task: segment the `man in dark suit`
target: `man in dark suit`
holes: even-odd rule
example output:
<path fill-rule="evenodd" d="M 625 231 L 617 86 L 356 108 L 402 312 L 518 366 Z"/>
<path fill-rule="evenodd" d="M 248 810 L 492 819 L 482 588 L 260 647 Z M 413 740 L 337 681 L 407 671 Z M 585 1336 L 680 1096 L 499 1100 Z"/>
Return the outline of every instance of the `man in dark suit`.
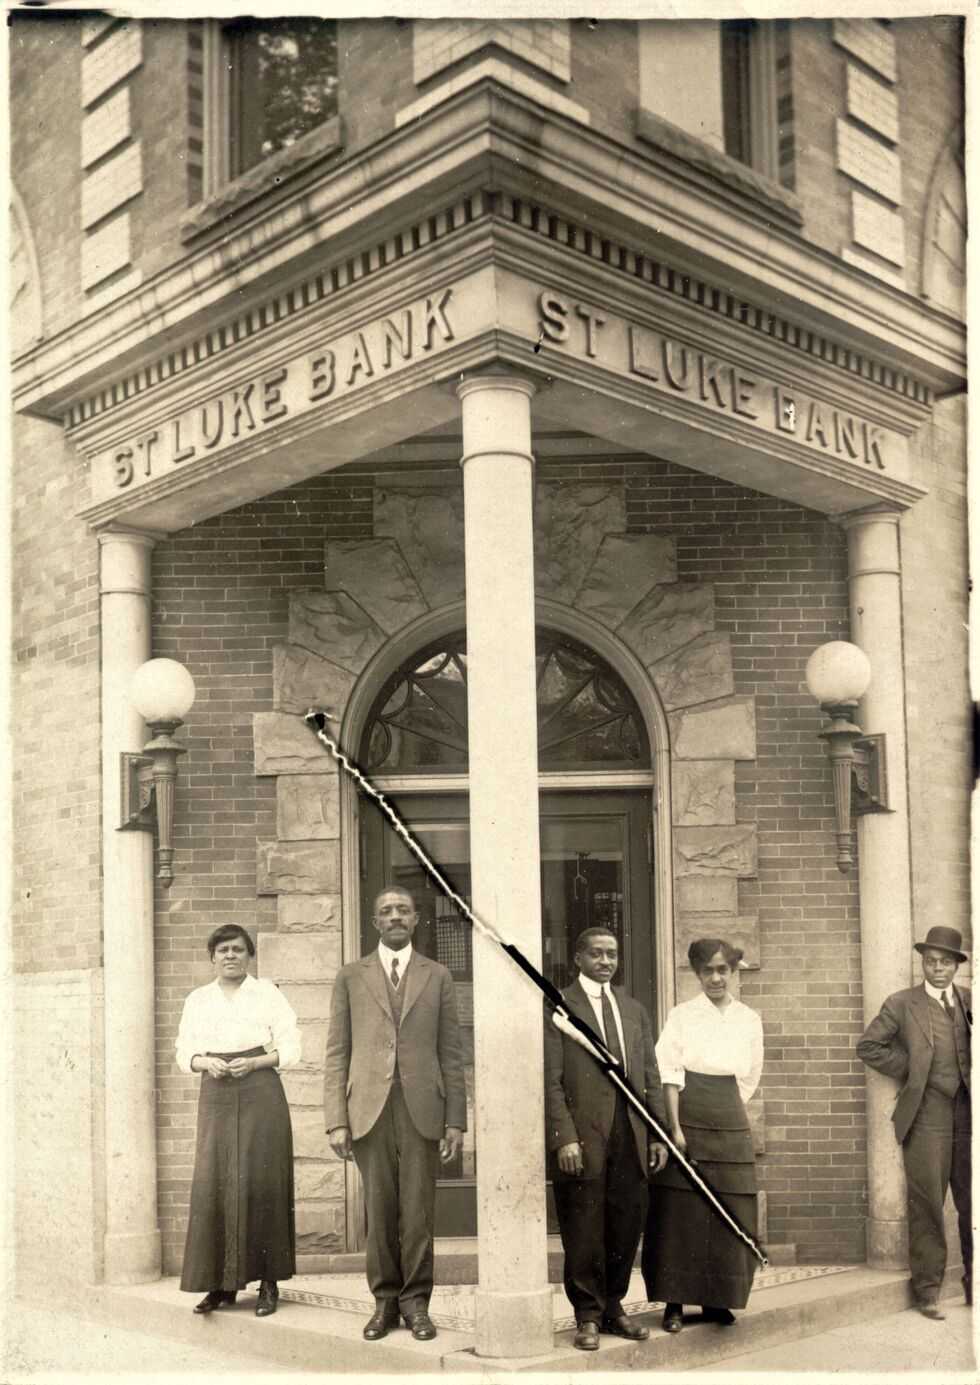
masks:
<path fill-rule="evenodd" d="M 867 1065 L 902 1083 L 892 1117 L 897 1138 L 901 1144 L 906 1176 L 911 1284 L 919 1311 L 933 1320 L 945 1318 L 938 1301 L 947 1259 L 943 1212 L 947 1189 L 951 1188 L 957 1210 L 967 1303 L 972 1303 L 972 1247 L 970 1147 L 971 1129 L 970 1090 L 971 1073 L 969 992 L 952 984 L 959 963 L 966 960 L 958 930 L 937 925 L 929 930 L 925 942 L 914 944 L 922 959 L 924 983 L 889 996 L 857 1045 L 857 1054 Z"/>
<path fill-rule="evenodd" d="M 648 1172 L 658 1172 L 667 1162 L 666 1146 L 648 1141 L 647 1127 L 609 1080 L 592 1055 L 550 1022 L 545 1023 L 545 1075 L 546 1143 L 565 1260 L 564 1287 L 577 1317 L 574 1345 L 581 1350 L 597 1350 L 600 1331 L 634 1340 L 646 1339 L 649 1329 L 631 1322 L 622 1307 L 646 1214 Z M 665 1116 L 650 1019 L 643 1006 L 610 983 L 619 963 L 616 936 L 602 928 L 587 928 L 576 939 L 574 959 L 580 975 L 562 994 L 569 1011 L 586 1022 L 602 1039 L 612 1055 L 623 1061 L 627 1078 L 661 1123 Z"/>
<path fill-rule="evenodd" d="M 449 1162 L 460 1149 L 467 1118 L 460 1036 L 453 984 L 448 969 L 413 950 L 411 941 L 418 919 L 412 895 L 400 887 L 386 887 L 374 900 L 373 923 L 381 938 L 376 952 L 341 968 L 335 981 L 325 1057 L 324 1102 L 326 1128 L 332 1149 L 343 1159 L 354 1158 L 363 1179 L 367 1217 L 366 1271 L 376 1307 L 363 1332 L 368 1341 L 384 1337 L 402 1317 L 416 1339 L 427 1340 L 437 1335 L 427 1311 L 432 1288 L 435 1190 L 439 1161 Z"/>

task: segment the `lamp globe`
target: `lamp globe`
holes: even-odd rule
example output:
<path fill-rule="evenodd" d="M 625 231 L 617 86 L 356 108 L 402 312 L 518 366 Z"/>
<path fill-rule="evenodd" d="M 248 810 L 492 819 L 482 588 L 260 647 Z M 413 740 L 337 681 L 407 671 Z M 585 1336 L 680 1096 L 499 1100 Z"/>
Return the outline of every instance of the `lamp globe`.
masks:
<path fill-rule="evenodd" d="M 180 662 L 166 658 L 154 658 L 142 664 L 134 673 L 130 685 L 130 699 L 133 706 L 148 724 L 163 722 L 181 722 L 194 704 L 196 690 L 192 676 Z"/>
<path fill-rule="evenodd" d="M 821 706 L 855 704 L 861 699 L 870 684 L 872 672 L 870 663 L 865 653 L 858 646 L 846 641 L 831 641 L 817 648 L 806 663 L 805 679 L 809 692 Z"/>

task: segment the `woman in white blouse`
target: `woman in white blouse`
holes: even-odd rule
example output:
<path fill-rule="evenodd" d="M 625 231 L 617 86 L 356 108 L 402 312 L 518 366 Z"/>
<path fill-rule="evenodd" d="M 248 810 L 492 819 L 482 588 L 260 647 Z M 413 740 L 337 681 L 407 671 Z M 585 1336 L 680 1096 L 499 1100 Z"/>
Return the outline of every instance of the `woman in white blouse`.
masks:
<path fill-rule="evenodd" d="M 691 944 L 687 958 L 700 983 L 702 994 L 673 1008 L 655 1047 L 672 1140 L 686 1153 L 746 1230 L 756 1234 L 757 1205 L 753 1142 L 744 1104 L 757 1088 L 763 1065 L 763 1037 L 760 1016 L 730 995 L 729 985 L 743 953 L 722 939 L 700 939 Z M 756 1263 L 751 1252 L 685 1178 L 674 1159 L 651 1181 L 649 1210 L 641 1262 L 648 1300 L 666 1303 L 662 1326 L 669 1332 L 681 1331 L 684 1303 L 701 1305 L 702 1319 L 728 1326 L 736 1321 L 731 1309 L 746 1306 Z"/>
<path fill-rule="evenodd" d="M 274 984 L 248 975 L 248 961 L 256 952 L 250 935 L 239 925 L 223 925 L 210 934 L 207 947 L 216 974 L 213 982 L 192 991 L 185 1001 L 176 1042 L 177 1063 L 183 1072 L 203 1074 L 199 1097 L 196 1152 L 181 1290 L 208 1292 L 193 1311 L 203 1314 L 234 1303 L 237 1291 L 255 1280 L 261 1284 L 255 1314 L 265 1316 L 277 1311 L 278 1283 L 295 1272 L 295 1237 L 292 1132 L 288 1106 L 277 1070 L 297 1064 L 301 1051 L 295 1013 Z"/>

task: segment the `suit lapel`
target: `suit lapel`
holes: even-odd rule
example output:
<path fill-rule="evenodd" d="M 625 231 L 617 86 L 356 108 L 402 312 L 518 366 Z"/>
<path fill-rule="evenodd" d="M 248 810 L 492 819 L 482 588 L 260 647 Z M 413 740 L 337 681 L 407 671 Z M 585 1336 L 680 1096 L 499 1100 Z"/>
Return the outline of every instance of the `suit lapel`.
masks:
<path fill-rule="evenodd" d="M 913 989 L 913 993 L 910 998 L 908 1007 L 910 1012 L 922 1031 L 930 1047 L 934 1047 L 931 1021 L 929 1011 L 929 1001 L 923 984 Z"/>
<path fill-rule="evenodd" d="M 633 1017 L 629 1003 L 631 998 L 619 988 L 613 987 L 613 991 L 619 1010 L 623 1032 L 624 1050 L 624 1056 L 628 1071 L 632 1070 L 632 1056 L 640 1034 L 640 1027 Z"/>
<path fill-rule="evenodd" d="M 405 975 L 405 990 L 401 1018 L 403 1024 L 415 1002 L 425 986 L 431 974 L 431 966 L 429 960 L 413 949 L 413 954 Z"/>
<path fill-rule="evenodd" d="M 377 950 L 363 960 L 362 964 L 365 982 L 370 992 L 394 1025 L 394 1017 L 389 998 L 387 985 Z"/>

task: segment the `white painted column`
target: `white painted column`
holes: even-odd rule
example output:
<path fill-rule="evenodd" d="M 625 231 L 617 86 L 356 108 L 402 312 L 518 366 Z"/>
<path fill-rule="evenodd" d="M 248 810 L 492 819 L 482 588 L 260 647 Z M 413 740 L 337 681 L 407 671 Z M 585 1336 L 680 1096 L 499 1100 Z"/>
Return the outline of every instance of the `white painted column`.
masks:
<path fill-rule="evenodd" d="M 887 734 L 888 793 L 892 812 L 867 814 L 858 818 L 862 977 L 865 1024 L 871 1021 L 888 995 L 911 984 L 912 924 L 899 530 L 899 514 L 891 509 L 874 507 L 844 516 L 843 523 L 848 535 L 851 638 L 871 660 L 872 678 L 857 718 L 865 732 Z M 882 1268 L 901 1268 L 907 1264 L 907 1227 L 904 1169 L 891 1118 L 895 1094 L 894 1081 L 867 1069 L 867 1136 L 869 1211 L 867 1227 L 868 1264 Z"/>
<path fill-rule="evenodd" d="M 541 950 L 533 535 L 534 464 L 531 449 L 530 403 L 535 386 L 514 375 L 486 375 L 464 380 L 457 391 L 462 402 L 472 895 L 473 910 L 540 968 Z M 488 1357 L 527 1357 L 549 1352 L 553 1344 L 552 1294 L 547 1277 L 541 996 L 500 948 L 474 931 L 475 1100 L 479 1277 L 476 1295 L 476 1353 Z"/>
<path fill-rule="evenodd" d="M 158 1226 L 155 1097 L 153 910 L 153 834 L 142 831 L 120 831 L 120 752 L 140 752 L 146 738 L 144 722 L 128 701 L 132 673 L 150 657 L 150 559 L 154 538 L 142 532 L 121 530 L 99 533 L 101 564 L 103 904 L 103 948 L 105 1031 L 105 1278 L 108 1283 L 125 1284 L 155 1280 L 161 1275 L 161 1240 Z"/>

